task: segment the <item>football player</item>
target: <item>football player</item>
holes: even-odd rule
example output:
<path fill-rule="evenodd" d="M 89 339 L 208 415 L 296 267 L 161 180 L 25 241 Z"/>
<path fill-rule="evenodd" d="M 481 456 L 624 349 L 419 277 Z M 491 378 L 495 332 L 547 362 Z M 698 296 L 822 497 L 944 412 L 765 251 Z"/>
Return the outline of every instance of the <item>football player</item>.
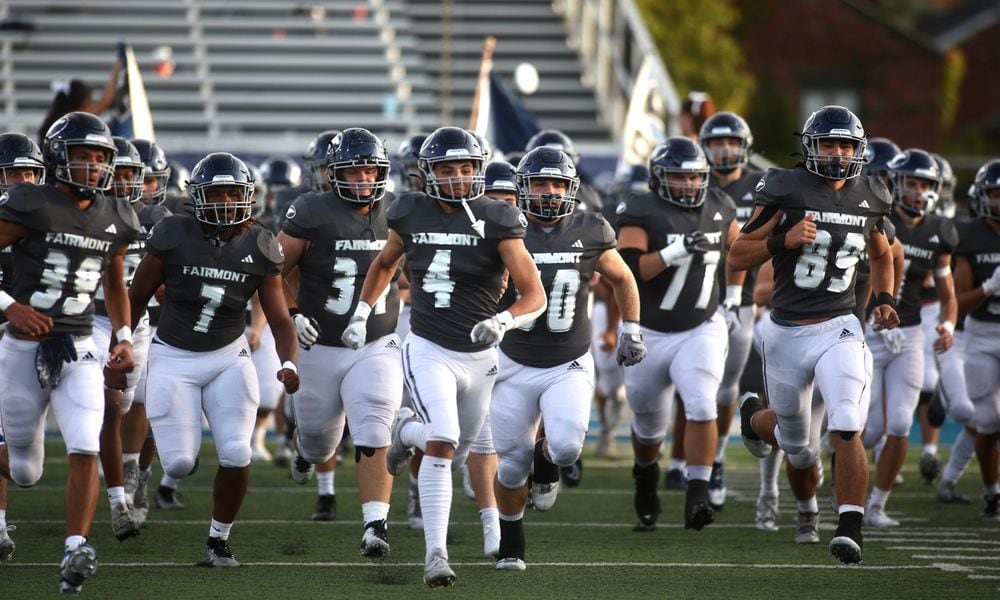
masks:
<path fill-rule="evenodd" d="M 451 467 L 463 464 L 468 448 L 482 427 L 497 371 L 496 347 L 508 330 L 528 323 L 544 311 L 545 299 L 537 271 L 524 245 L 526 219 L 515 206 L 483 197 L 485 157 L 476 139 L 460 127 L 442 127 L 426 138 L 419 154 L 419 164 L 427 192 L 403 194 L 388 211 L 389 238 L 367 273 L 357 308 L 342 338 L 347 346 L 360 349 L 367 340 L 367 322 L 405 253 L 411 274 L 411 329 L 403 345 L 403 370 L 418 416 L 406 407 L 397 412 L 386 464 L 393 476 L 402 472 L 415 445 L 425 451 L 418 478 L 426 550 L 424 580 L 429 587 L 450 586 L 456 577 L 449 565 L 446 538 L 452 495 Z M 522 296 L 508 309 L 496 314 L 505 269 Z"/>
<path fill-rule="evenodd" d="M 274 335 L 282 365 L 276 376 L 290 394 L 298 389 L 296 334 L 283 295 L 280 271 L 283 259 L 280 246 L 269 231 L 251 221 L 253 180 L 245 163 L 229 153 L 209 153 L 195 167 L 187 190 L 193 203 L 194 215 L 172 215 L 159 223 L 146 243 L 146 249 L 129 290 L 133 324 L 138 322 L 149 300 L 162 283 L 166 288 L 160 323 L 149 354 L 146 406 L 163 469 L 177 480 L 193 473 L 197 466 L 203 412 L 212 432 L 219 461 L 213 496 L 213 519 L 199 565 L 226 567 L 239 565 L 228 545 L 230 530 L 246 493 L 251 453 L 250 439 L 259 402 L 256 376 L 244 332 L 246 304 L 256 292 Z"/>
<path fill-rule="evenodd" d="M 496 161 L 488 164 L 485 169 L 484 176 L 485 185 L 484 190 L 485 195 L 491 199 L 504 201 L 514 204 L 518 199 L 518 193 L 515 178 L 515 167 L 506 161 Z"/>
<path fill-rule="evenodd" d="M 397 152 L 397 159 L 402 166 L 400 178 L 402 191 L 424 191 L 425 183 L 422 173 L 418 165 L 420 149 L 426 139 L 427 134 L 418 134 L 407 137 L 401 144 Z"/>
<path fill-rule="evenodd" d="M 685 529 L 700 530 L 715 520 L 708 496 L 708 483 L 717 446 L 716 399 L 723 374 L 727 345 L 727 317 L 719 312 L 717 271 L 724 248 L 728 248 L 738 231 L 733 200 L 719 190 L 707 188 L 710 167 L 700 146 L 685 137 L 672 137 L 655 147 L 649 161 L 651 193 L 631 196 L 617 208 L 620 252 L 636 277 L 642 299 L 641 329 L 651 350 L 650 358 L 625 373 L 626 398 L 633 413 L 632 431 L 635 487 L 634 506 L 639 520 L 635 531 L 653 531 L 660 509 L 656 488 L 659 477 L 658 453 L 668 430 L 675 389 L 679 392 L 687 419 L 684 444 L 688 480 L 684 516 Z M 729 271 L 725 285 L 742 286 L 744 273 Z"/>
<path fill-rule="evenodd" d="M 393 199 L 386 191 L 390 165 L 383 142 L 365 128 L 348 128 L 330 144 L 325 165 L 332 191 L 304 194 L 289 207 L 279 240 L 285 252 L 284 276 L 297 266 L 299 273 L 297 298 L 286 285 L 286 296 L 297 330 L 299 344 L 308 351 L 301 354 L 299 366 L 307 382 L 295 397 L 296 449 L 291 468 L 293 479 L 302 485 L 309 480 L 314 466 L 330 461 L 341 441 L 346 417 L 356 450 L 358 482 L 364 529 L 359 553 L 365 558 L 384 559 L 389 553 L 387 526 L 392 480 L 385 467 L 393 416 L 400 406 L 403 384 L 399 337 L 394 332 L 399 311 L 398 287 L 393 281 L 374 305 L 371 317 L 367 321 L 367 343 L 360 352 L 344 347 L 341 337 L 359 301 L 362 282 L 374 258 L 385 245 L 388 231 L 384 209 Z"/>
<path fill-rule="evenodd" d="M 628 366 L 641 362 L 646 352 L 639 326 L 639 295 L 633 276 L 617 251 L 614 231 L 598 212 L 575 212 L 575 195 L 580 183 L 574 163 L 563 151 L 544 146 L 526 153 L 517 169 L 518 205 L 528 219 L 525 243 L 541 274 L 543 289 L 548 291 L 548 311 L 534 322 L 509 332 L 500 344 L 500 373 L 493 391 L 490 420 L 494 444 L 500 459 L 495 489 L 500 511 L 501 540 L 496 566 L 498 570 L 524 570 L 525 562 L 524 512 L 529 492 L 527 481 L 530 472 L 533 503 L 536 510 L 549 510 L 554 502 L 559 485 L 559 468 L 574 464 L 581 452 L 588 423 L 594 384 L 593 358 L 589 352 L 591 334 L 588 311 L 589 283 L 595 272 L 600 273 L 613 287 L 625 321 L 618 346 L 618 362 Z M 545 438 L 535 440 L 540 420 L 544 424 Z"/>
<path fill-rule="evenodd" d="M 1000 233 L 1000 160 L 990 160 L 978 170 L 969 192 L 970 206 L 977 217 L 959 225 L 959 244 L 956 250 L 955 286 L 960 311 L 967 314 L 965 325 L 965 374 L 968 391 L 974 407 L 973 421 L 977 432 L 975 447 L 983 484 L 983 507 L 980 518 L 987 521 L 1000 521 L 1000 484 L 998 480 L 998 442 L 1000 438 L 1000 316 L 1000 252 L 997 240 Z"/>
<path fill-rule="evenodd" d="M 322 192 L 332 190 L 328 175 L 326 159 L 331 142 L 342 132 L 338 130 L 327 130 L 318 134 L 310 143 L 303 158 L 310 175 L 312 191 L 317 192 Z"/>
<path fill-rule="evenodd" d="M 75 593 L 97 568 L 96 551 L 87 541 L 98 498 L 97 456 L 104 409 L 102 363 L 107 365 L 108 380 L 124 388 L 124 374 L 134 366 L 131 347 L 132 332 L 128 324 L 129 307 L 124 280 L 124 253 L 129 242 L 136 236 L 139 226 L 132 208 L 103 195 L 111 186 L 116 148 L 106 124 L 92 114 L 73 112 L 57 120 L 46 133 L 43 156 L 56 182 L 40 186 L 22 185 L 11 187 L 0 198 L 0 248 L 13 245 L 13 268 L 15 275 L 11 292 L 0 292 L 0 308 L 8 319 L 8 332 L 0 341 L 0 415 L 7 444 L 0 447 L 0 475 L 23 487 L 34 485 L 41 476 L 44 456 L 43 423 L 51 403 L 69 453 L 69 475 L 65 502 L 67 535 L 60 571 L 60 590 Z M 98 347 L 92 335 L 93 295 L 99 283 L 103 283 L 108 314 L 115 332 L 109 348 Z"/>
<path fill-rule="evenodd" d="M 865 338 L 873 355 L 872 394 L 863 441 L 866 447 L 873 447 L 884 434 L 886 439 L 877 460 L 876 477 L 865 512 L 865 525 L 877 528 L 895 527 L 900 523 L 885 513 L 885 506 L 894 482 L 904 463 L 910 429 L 919 399 L 924 370 L 924 332 L 921 326 L 920 294 L 924 282 L 932 273 L 941 307 L 940 319 L 934 328 L 934 349 L 938 354 L 950 351 L 957 312 L 950 266 L 952 250 L 957 242 L 957 235 L 951 222 L 932 213 L 942 183 L 940 172 L 932 155 L 918 149 L 908 149 L 889 161 L 891 192 L 894 205 L 889 217 L 905 250 L 906 265 L 896 302 L 900 325 L 892 329 L 869 330 Z M 969 403 L 963 421 L 971 419 L 972 407 Z"/>
<path fill-rule="evenodd" d="M 740 404 L 742 434 L 749 450 L 762 459 L 777 445 L 788 454 L 790 484 L 799 503 L 809 503 L 809 513 L 819 513 L 815 495 L 819 477 L 817 466 L 819 440 L 811 428 L 812 383 L 819 385 L 826 409 L 830 441 L 835 451 L 836 487 L 840 516 L 837 530 L 829 545 L 831 553 L 845 563 L 859 563 L 862 558 L 862 523 L 867 482 L 867 459 L 860 438 L 867 412 L 865 389 L 869 385 L 861 323 L 853 313 L 855 302 L 855 267 L 861 252 L 867 249 L 872 268 L 871 283 L 876 296 L 873 323 L 890 329 L 900 322 L 894 308 L 892 256 L 885 233 L 879 227 L 890 209 L 891 199 L 884 184 L 876 177 L 860 177 L 866 140 L 862 122 L 845 107 L 830 105 L 813 112 L 800 133 L 804 162 L 793 169 L 770 169 L 756 186 L 755 211 L 731 248 L 728 258 L 733 269 L 747 269 L 773 259 L 775 280 L 771 317 L 762 324 L 762 356 L 769 409 L 765 409 L 757 395 L 743 395 Z"/>
<path fill-rule="evenodd" d="M 724 475 L 725 451 L 740 389 L 739 383 L 749 357 L 753 338 L 752 324 L 754 318 L 753 295 L 755 270 L 746 271 L 742 288 L 726 285 L 726 268 L 718 271 L 720 289 L 725 291 L 720 300 L 730 322 L 729 345 L 723 378 L 717 398 L 718 416 L 717 420 L 718 434 L 717 448 L 709 481 L 709 501 L 714 510 L 723 510 L 727 492 Z M 749 158 L 753 142 L 753 135 L 745 120 L 739 115 L 729 112 L 717 112 L 706 120 L 699 133 L 699 142 L 711 167 L 709 189 L 716 188 L 725 193 L 735 202 L 737 225 L 741 227 L 753 212 L 753 189 L 762 174 L 749 166 Z"/>

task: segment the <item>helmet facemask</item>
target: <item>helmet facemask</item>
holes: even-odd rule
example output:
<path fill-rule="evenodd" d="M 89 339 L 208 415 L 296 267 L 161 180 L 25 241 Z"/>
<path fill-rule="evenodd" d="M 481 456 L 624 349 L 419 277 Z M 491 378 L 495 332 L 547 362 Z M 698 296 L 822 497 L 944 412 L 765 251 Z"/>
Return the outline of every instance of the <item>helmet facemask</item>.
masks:
<path fill-rule="evenodd" d="M 13 163 L 0 166 L 0 193 L 6 193 L 9 187 L 25 181 L 21 178 L 17 181 L 11 181 L 11 176 L 12 172 L 30 170 L 34 173 L 34 177 L 33 184 L 40 185 L 45 182 L 45 167 L 33 161 L 27 162 L 31 159 L 26 159 L 22 160 L 19 156 Z"/>
<path fill-rule="evenodd" d="M 53 141 L 54 149 L 54 155 L 58 158 L 54 171 L 55 179 L 70 187 L 76 197 L 87 200 L 94 199 L 97 193 L 109 190 L 111 186 L 114 172 L 113 164 L 116 154 L 114 149 L 86 142 L 71 142 Z M 104 152 L 105 161 L 100 163 L 88 160 L 80 161 L 70 161 L 73 146 L 97 148 Z M 77 177 L 84 181 L 77 181 Z"/>
<path fill-rule="evenodd" d="M 130 162 L 124 162 L 116 161 L 112 186 L 109 195 L 116 198 L 133 204 L 141 200 L 143 196 L 143 191 L 144 167 Z"/>
<path fill-rule="evenodd" d="M 722 136 L 717 136 L 702 140 L 701 145 L 707 159 L 713 170 L 721 174 L 728 174 L 747 165 L 749 158 L 749 144 L 745 138 Z M 737 144 L 712 144 L 717 140 L 732 140 Z"/>
<path fill-rule="evenodd" d="M 425 181 L 425 193 L 432 198 L 449 203 L 458 203 L 474 199 L 483 195 L 485 187 L 484 160 L 480 157 L 471 156 L 467 152 L 457 153 L 434 160 L 420 158 L 419 163 L 420 169 Z M 472 174 L 446 177 L 439 177 L 435 171 L 435 166 L 447 163 L 470 163 L 472 167 Z"/>
<path fill-rule="evenodd" d="M 851 135 L 846 129 L 841 133 L 836 130 L 832 130 L 830 135 L 818 136 L 803 134 L 801 138 L 806 167 L 808 171 L 827 179 L 836 180 L 842 180 L 854 178 L 860 175 L 862 168 L 866 163 L 865 159 L 866 139 Z M 850 140 L 854 149 L 852 156 L 827 155 L 820 153 L 820 143 L 825 140 Z"/>
<path fill-rule="evenodd" d="M 704 202 L 709 183 L 709 169 L 703 166 L 699 167 L 672 169 L 653 163 L 651 182 L 655 185 L 653 190 L 661 198 L 668 201 L 686 208 L 695 208 L 701 206 Z M 668 178 L 669 174 L 689 174 L 694 173 L 700 174 L 697 184 L 670 182 Z"/>
<path fill-rule="evenodd" d="M 940 181 L 914 175 L 906 175 L 897 173 L 892 176 L 892 186 L 894 202 L 907 213 L 916 217 L 923 216 L 934 211 L 938 202 L 940 190 Z M 918 189 L 919 182 L 926 182 L 926 189 L 922 191 Z"/>
<path fill-rule="evenodd" d="M 239 225 L 251 219 L 253 208 L 253 183 L 236 181 L 231 175 L 216 175 L 209 183 L 189 183 L 188 190 L 194 205 L 194 214 L 198 221 L 221 229 L 225 229 Z M 238 189 L 239 195 L 237 200 L 210 198 L 209 189 L 220 189 L 234 187 Z"/>
<path fill-rule="evenodd" d="M 337 196 L 348 202 L 363 204 L 368 204 L 380 201 L 385 196 L 390 166 L 388 160 L 377 158 L 358 158 L 353 160 L 334 163 L 327 166 L 326 169 L 329 174 L 329 181 Z M 377 175 L 373 181 L 349 181 L 344 176 L 344 171 L 348 169 L 363 169 L 367 167 L 375 167 Z"/>
<path fill-rule="evenodd" d="M 552 222 L 570 214 L 576 209 L 576 196 L 580 183 L 578 178 L 564 175 L 556 168 L 543 168 L 538 173 L 524 174 L 519 173 L 516 177 L 519 189 L 518 196 L 518 206 L 524 212 L 543 221 Z M 566 192 L 562 195 L 551 193 L 532 193 L 532 181 L 554 181 L 565 182 Z"/>

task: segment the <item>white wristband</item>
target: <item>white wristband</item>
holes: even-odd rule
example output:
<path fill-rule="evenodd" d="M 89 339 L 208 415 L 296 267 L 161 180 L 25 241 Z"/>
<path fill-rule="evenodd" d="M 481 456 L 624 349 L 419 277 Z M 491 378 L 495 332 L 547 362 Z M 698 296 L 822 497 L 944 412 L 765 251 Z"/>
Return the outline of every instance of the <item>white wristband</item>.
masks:
<path fill-rule="evenodd" d="M 723 303 L 727 306 L 740 306 L 742 299 L 742 285 L 726 285 L 726 295 Z"/>
<path fill-rule="evenodd" d="M 934 277 L 938 279 L 942 279 L 952 274 L 950 265 L 946 265 L 946 266 L 934 269 Z"/>
<path fill-rule="evenodd" d="M 955 326 L 951 321 L 941 321 L 940 325 L 950 333 L 948 334 L 954 334 Z"/>
<path fill-rule="evenodd" d="M 290 370 L 295 373 L 297 374 L 297 366 L 291 361 L 287 361 L 287 360 L 282 363 L 281 368 Z"/>
<path fill-rule="evenodd" d="M 5 312 L 10 306 L 17 301 L 5 291 L 0 290 L 0 312 Z"/>
<path fill-rule="evenodd" d="M 359 301 L 355 311 L 354 312 L 353 317 L 359 317 L 364 320 L 367 320 L 373 309 L 371 305 L 364 301 Z"/>
<path fill-rule="evenodd" d="M 131 328 L 129 326 L 125 325 L 115 332 L 115 335 L 119 343 L 126 342 L 133 344 L 133 337 Z"/>
<path fill-rule="evenodd" d="M 624 334 L 633 335 L 641 333 L 640 323 L 633 321 L 625 321 L 622 325 L 622 331 Z"/>

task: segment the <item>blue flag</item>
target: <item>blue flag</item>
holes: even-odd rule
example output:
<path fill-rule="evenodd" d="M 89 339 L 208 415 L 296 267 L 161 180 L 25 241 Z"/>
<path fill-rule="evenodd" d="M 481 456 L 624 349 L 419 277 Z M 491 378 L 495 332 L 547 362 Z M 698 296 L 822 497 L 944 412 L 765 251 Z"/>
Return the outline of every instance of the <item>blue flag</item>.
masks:
<path fill-rule="evenodd" d="M 109 124 L 112 134 L 128 139 L 139 138 L 151 140 L 155 138 L 150 110 L 143 83 L 132 48 L 120 41 L 117 46 L 117 52 L 121 67 L 116 93 L 115 113 Z"/>
<path fill-rule="evenodd" d="M 499 74 L 490 69 L 489 77 L 490 89 L 489 93 L 490 103 L 490 113 L 489 136 L 491 140 L 500 151 L 505 153 L 522 151 L 530 138 L 542 129 L 534 115 L 524 107 L 517 95 L 509 89 Z"/>

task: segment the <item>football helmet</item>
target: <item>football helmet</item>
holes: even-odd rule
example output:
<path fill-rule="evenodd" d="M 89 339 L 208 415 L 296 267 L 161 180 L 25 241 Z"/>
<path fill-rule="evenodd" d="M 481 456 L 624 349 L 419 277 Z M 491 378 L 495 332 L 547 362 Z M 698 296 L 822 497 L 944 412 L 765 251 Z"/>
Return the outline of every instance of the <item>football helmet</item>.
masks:
<path fill-rule="evenodd" d="M 896 156 L 902 152 L 899 146 L 887 138 L 881 137 L 876 137 L 868 140 L 864 155 L 864 166 L 862 170 L 863 174 L 877 176 L 888 182 L 889 174 L 888 163 Z"/>
<path fill-rule="evenodd" d="M 259 168 L 252 164 L 246 163 L 254 180 L 254 185 L 252 197 L 253 203 L 252 218 L 256 220 L 260 219 L 266 214 L 268 199 L 268 185 L 264 182 Z"/>
<path fill-rule="evenodd" d="M 933 211 L 938 199 L 941 182 L 941 178 L 937 163 L 929 153 L 919 149 L 908 149 L 891 159 L 888 164 L 890 177 L 889 186 L 895 204 L 911 215 L 916 216 L 922 216 Z M 907 186 L 907 182 L 912 179 L 923 180 L 930 184 L 928 189 L 921 192 Z"/>
<path fill-rule="evenodd" d="M 43 155 L 46 163 L 57 181 L 66 184 L 76 198 L 93 199 L 98 191 L 105 191 L 110 188 L 114 169 L 113 165 L 116 151 L 110 130 L 102 120 L 93 114 L 82 112 L 71 112 L 58 119 L 49 128 L 44 139 Z M 73 146 L 86 146 L 104 150 L 106 160 L 102 163 L 87 162 L 79 163 L 70 163 L 70 151 Z M 78 182 L 73 179 L 71 169 L 85 169 L 84 182 Z M 90 183 L 92 171 L 97 173 L 94 185 Z"/>
<path fill-rule="evenodd" d="M 494 152 L 491 142 L 484 136 L 475 131 L 470 129 L 471 130 L 467 130 L 479 143 L 483 151 L 487 163 L 489 163 L 492 159 Z"/>
<path fill-rule="evenodd" d="M 397 159 L 401 166 L 402 173 L 400 178 L 402 191 L 423 191 L 423 182 L 418 170 L 419 151 L 423 143 L 427 139 L 427 134 L 418 134 L 409 137 L 402 142 L 397 152 Z"/>
<path fill-rule="evenodd" d="M 9 186 L 7 169 L 30 169 L 34 171 L 36 185 L 43 184 L 45 176 L 45 167 L 41 151 L 35 142 L 27 136 L 17 133 L 5 133 L 0 135 L 0 176 L 0 193 L 6 192 Z"/>
<path fill-rule="evenodd" d="M 991 200 L 988 193 L 992 190 L 1000 189 L 1000 159 L 993 159 L 981 166 L 977 172 L 968 193 L 970 208 L 973 213 L 980 217 L 996 220 L 1000 220 L 1000 199 Z"/>
<path fill-rule="evenodd" d="M 344 130 L 342 134 L 336 137 L 330 146 L 326 158 L 327 172 L 330 184 L 338 197 L 349 202 L 365 204 L 380 201 L 385 195 L 390 167 L 387 151 L 382 141 L 365 128 L 350 128 Z M 343 170 L 347 168 L 373 166 L 377 169 L 376 179 L 371 182 L 348 181 L 343 176 Z M 370 192 L 369 196 L 363 196 L 362 192 Z"/>
<path fill-rule="evenodd" d="M 141 160 L 145 165 L 144 178 L 155 178 L 157 182 L 156 190 L 143 200 L 148 204 L 159 204 L 163 202 L 166 196 L 171 172 L 171 165 L 168 161 L 165 153 L 159 145 L 152 141 L 143 139 L 132 139 L 132 143 L 138 151 Z"/>
<path fill-rule="evenodd" d="M 702 148 L 690 139 L 682 136 L 674 136 L 654 147 L 649 160 L 649 188 L 661 198 L 685 208 L 696 208 L 703 204 L 708 188 L 710 167 Z M 700 176 L 697 184 L 669 184 L 668 174 L 690 174 L 694 173 Z"/>
<path fill-rule="evenodd" d="M 481 146 L 474 136 L 463 129 L 456 127 L 441 127 L 426 138 L 419 152 L 418 167 L 425 181 L 425 193 L 432 198 L 445 202 L 456 203 L 477 198 L 483 194 L 484 186 L 485 155 Z M 474 173 L 470 176 L 438 177 L 434 170 L 436 165 L 449 162 L 466 162 L 471 162 Z M 467 188 L 455 195 L 458 187 Z M 446 188 L 451 193 L 445 194 Z"/>
<path fill-rule="evenodd" d="M 497 161 L 487 164 L 484 173 L 484 192 L 496 191 L 509 192 L 517 194 L 518 190 L 515 177 L 516 171 L 513 165 L 504 161 Z"/>
<path fill-rule="evenodd" d="M 169 173 L 166 188 L 167 192 L 172 192 L 176 194 L 185 195 L 187 191 L 187 182 L 191 179 L 191 174 L 187 167 L 181 163 L 176 161 L 168 161 Z"/>
<path fill-rule="evenodd" d="M 188 193 L 193 202 L 195 217 L 201 222 L 222 230 L 248 221 L 252 216 L 254 179 L 247 165 L 234 155 L 224 152 L 215 152 L 207 155 L 197 163 L 191 173 L 191 177 L 187 184 Z M 235 186 L 240 192 L 239 200 L 235 202 L 208 202 L 206 192 L 213 187 L 230 187 Z"/>
<path fill-rule="evenodd" d="M 321 192 L 325 190 L 328 179 L 326 159 L 330 145 L 333 141 L 341 132 L 338 130 L 326 130 L 317 135 L 310 143 L 303 158 L 306 164 L 310 174 L 312 187 L 313 191 Z"/>
<path fill-rule="evenodd" d="M 616 204 L 629 196 L 632 192 L 645 192 L 649 190 L 649 183 L 650 175 L 648 166 L 644 164 L 642 165 L 626 165 L 615 174 L 609 189 L 609 194 L 611 198 Z"/>
<path fill-rule="evenodd" d="M 556 129 L 545 129 L 540 131 L 530 138 L 526 144 L 524 152 L 526 153 L 538 147 L 543 146 L 549 146 L 563 151 L 570 157 L 574 164 L 579 163 L 579 156 L 570 137 L 561 131 Z"/>
<path fill-rule="evenodd" d="M 569 155 L 556 148 L 544 145 L 528 152 L 519 163 L 516 173 L 516 181 L 518 192 L 518 206 L 524 212 L 544 221 L 554 221 L 573 212 L 575 208 L 576 196 L 581 183 L 574 163 Z M 554 180 L 566 182 L 566 192 L 562 195 L 532 192 L 531 186 L 532 180 Z"/>
<path fill-rule="evenodd" d="M 937 163 L 941 177 L 941 187 L 938 202 L 935 208 L 935 212 L 940 215 L 949 218 L 953 218 L 955 214 L 954 190 L 957 182 L 953 169 L 949 161 L 939 154 L 930 153 Z"/>
<path fill-rule="evenodd" d="M 115 173 L 108 196 L 132 203 L 140 201 L 143 196 L 143 181 L 145 166 L 136 147 L 128 139 L 114 135 L 113 139 L 117 152 L 114 163 L 114 169 Z M 125 181 L 118 181 L 120 172 L 130 171 L 130 177 Z"/>
<path fill-rule="evenodd" d="M 294 159 L 284 156 L 271 156 L 264 160 L 259 167 L 263 181 L 266 183 L 270 192 L 286 188 L 299 188 L 302 183 L 302 168 Z"/>
<path fill-rule="evenodd" d="M 718 112 L 707 119 L 702 126 L 699 135 L 699 142 L 712 169 L 723 174 L 730 173 L 738 168 L 745 167 L 748 163 L 750 152 L 753 142 L 753 136 L 747 122 L 740 116 L 731 112 Z M 735 155 L 727 149 L 719 149 L 715 151 L 710 149 L 709 141 L 715 139 L 737 139 L 741 145 Z"/>
<path fill-rule="evenodd" d="M 834 180 L 842 180 L 858 177 L 865 162 L 864 157 L 867 144 L 864 128 L 856 115 L 845 107 L 834 105 L 827 105 L 812 113 L 803 126 L 801 137 L 801 146 L 806 169 L 821 177 Z M 849 140 L 855 149 L 852 157 L 822 156 L 819 151 L 820 142 L 830 139 Z"/>

